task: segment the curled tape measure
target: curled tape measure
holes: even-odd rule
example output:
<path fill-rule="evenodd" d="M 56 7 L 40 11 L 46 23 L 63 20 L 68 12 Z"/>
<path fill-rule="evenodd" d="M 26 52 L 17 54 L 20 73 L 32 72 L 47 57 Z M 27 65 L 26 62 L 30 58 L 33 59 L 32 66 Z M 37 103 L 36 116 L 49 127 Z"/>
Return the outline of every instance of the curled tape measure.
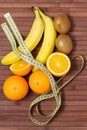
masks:
<path fill-rule="evenodd" d="M 4 15 L 5 18 L 9 25 L 12 31 L 12 32 L 10 30 L 7 24 L 7 23 L 2 23 L 2 28 L 6 35 L 11 45 L 13 50 L 15 53 L 16 54 L 22 59 L 33 66 L 36 66 L 37 67 L 45 73 L 48 77 L 50 81 L 51 86 L 51 90 L 53 90 L 49 93 L 41 95 L 32 101 L 30 105 L 28 114 L 29 118 L 33 121 L 32 122 L 38 125 L 46 125 L 56 114 L 60 108 L 61 104 L 61 98 L 60 91 L 69 83 L 83 70 L 84 64 L 84 60 L 83 56 L 79 55 L 73 56 L 71 60 L 71 61 L 76 58 L 80 58 L 82 60 L 82 64 L 81 67 L 77 73 L 75 74 L 68 80 L 58 88 L 58 83 L 65 77 L 61 77 L 58 81 L 55 81 L 54 77 L 53 77 L 43 64 L 42 64 L 39 62 L 35 60 L 33 56 L 24 43 L 23 39 L 13 19 L 10 14 L 11 13 L 8 13 Z M 39 110 L 39 103 L 43 101 L 43 100 L 52 99 L 50 98 L 54 98 L 56 102 L 56 106 L 54 110 L 53 110 L 51 114 L 47 115 L 47 116 L 42 114 Z M 35 107 L 36 105 L 36 110 L 39 115 L 43 118 L 47 120 L 43 122 L 38 120 L 34 117 L 32 112 L 32 108 Z M 15 35 L 16 39 L 21 48 L 22 48 L 23 52 L 24 53 L 19 52 L 17 48 L 15 39 L 14 37 Z M 13 32 L 13 34 L 11 33 Z M 12 35 L 14 34 L 14 36 Z"/>

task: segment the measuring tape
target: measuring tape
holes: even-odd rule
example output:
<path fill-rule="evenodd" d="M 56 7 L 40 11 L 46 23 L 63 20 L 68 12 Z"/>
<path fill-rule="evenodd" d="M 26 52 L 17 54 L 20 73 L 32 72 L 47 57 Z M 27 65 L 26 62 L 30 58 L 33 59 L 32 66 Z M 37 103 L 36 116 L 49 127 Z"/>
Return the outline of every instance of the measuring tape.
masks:
<path fill-rule="evenodd" d="M 51 85 L 51 90 L 53 90 L 49 93 L 41 95 L 32 101 L 30 105 L 28 114 L 29 118 L 33 121 L 32 122 L 38 125 L 46 125 L 56 114 L 60 108 L 61 104 L 61 98 L 60 91 L 70 82 L 83 70 L 84 64 L 84 60 L 83 56 L 79 55 L 74 56 L 71 60 L 75 59 L 76 58 L 80 58 L 82 60 L 82 64 L 81 67 L 77 73 L 75 74 L 67 81 L 58 88 L 58 85 L 57 84 L 64 78 L 62 77 L 57 81 L 56 82 L 54 78 L 51 74 L 43 64 L 35 60 L 33 56 L 24 43 L 23 39 L 17 27 L 17 26 L 14 21 L 10 14 L 10 13 L 5 14 L 4 16 L 6 19 L 12 31 L 13 31 L 13 33 L 12 35 L 12 33 L 9 28 L 6 22 L 1 25 L 3 30 L 5 33 L 12 47 L 12 48 L 16 55 L 17 55 L 22 59 L 33 66 L 35 66 L 44 72 L 48 77 Z M 54 98 L 56 102 L 56 106 L 54 110 L 53 110 L 51 114 L 47 115 L 47 116 L 42 114 L 39 110 L 39 103 L 43 101 L 43 100 L 52 99 L 50 98 Z M 36 119 L 33 115 L 32 111 L 33 107 L 35 107 L 36 105 L 36 110 L 38 114 L 42 116 L 42 117 L 47 120 L 45 121 L 40 121 Z M 17 41 L 21 48 L 22 48 L 23 52 L 24 53 L 19 52 L 19 50 L 17 48 L 15 39 L 16 38 Z M 15 35 L 13 36 L 13 34 Z M 15 37 L 14 39 L 14 36 L 15 36 Z"/>

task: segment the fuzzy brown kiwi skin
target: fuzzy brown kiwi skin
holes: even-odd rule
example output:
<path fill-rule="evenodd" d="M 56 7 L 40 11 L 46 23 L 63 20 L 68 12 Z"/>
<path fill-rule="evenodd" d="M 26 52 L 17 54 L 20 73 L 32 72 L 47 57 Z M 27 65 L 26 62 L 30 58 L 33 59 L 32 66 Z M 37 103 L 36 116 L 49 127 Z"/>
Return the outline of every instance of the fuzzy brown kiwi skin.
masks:
<path fill-rule="evenodd" d="M 67 34 L 61 34 L 56 38 L 55 45 L 56 43 L 56 47 L 58 51 L 63 53 L 68 54 L 72 51 L 73 47 L 73 45 L 71 37 Z"/>
<path fill-rule="evenodd" d="M 54 22 L 54 26 L 57 32 L 64 34 L 69 32 L 71 28 L 71 23 L 69 17 L 65 14 L 60 14 L 56 16 L 55 15 Z"/>

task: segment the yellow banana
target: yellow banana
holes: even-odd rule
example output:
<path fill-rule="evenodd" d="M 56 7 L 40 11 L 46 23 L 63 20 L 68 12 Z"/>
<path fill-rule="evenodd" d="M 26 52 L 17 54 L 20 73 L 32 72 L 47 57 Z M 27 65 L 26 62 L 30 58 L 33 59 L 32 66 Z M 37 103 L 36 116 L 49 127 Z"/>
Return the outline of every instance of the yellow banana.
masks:
<path fill-rule="evenodd" d="M 29 50 L 31 51 L 36 47 L 40 40 L 41 40 L 44 29 L 44 23 L 41 17 L 40 16 L 38 9 L 37 9 L 35 10 L 34 11 L 35 15 L 35 19 L 33 23 L 30 31 L 24 42 Z M 6 55 L 6 56 L 2 58 L 1 63 L 4 65 L 9 65 L 14 63 L 20 60 L 20 59 L 12 50 L 11 52 Z M 19 45 L 18 49 L 21 51 L 22 51 Z"/>
<path fill-rule="evenodd" d="M 45 24 L 44 34 L 44 38 L 42 44 L 42 45 L 39 52 L 36 57 L 36 60 L 44 64 L 45 64 L 48 57 L 52 52 L 54 49 L 56 36 L 56 32 L 54 28 L 53 19 L 50 17 L 46 15 L 39 9 L 39 12 Z M 35 66 L 32 71 L 35 71 L 37 69 Z"/>

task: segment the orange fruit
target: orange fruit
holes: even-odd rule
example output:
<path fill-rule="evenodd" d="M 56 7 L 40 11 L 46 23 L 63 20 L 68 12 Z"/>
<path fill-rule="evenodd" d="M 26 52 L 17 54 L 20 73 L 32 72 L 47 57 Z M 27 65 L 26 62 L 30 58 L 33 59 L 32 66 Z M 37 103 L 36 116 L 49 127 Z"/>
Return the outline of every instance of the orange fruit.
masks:
<path fill-rule="evenodd" d="M 27 81 L 22 77 L 15 75 L 11 76 L 9 76 L 5 81 L 3 85 L 3 92 L 6 97 L 11 100 L 15 100 L 14 101 L 23 99 L 27 94 L 29 89 Z"/>
<path fill-rule="evenodd" d="M 38 94 L 43 94 L 49 92 L 51 88 L 49 79 L 48 78 L 46 74 L 40 70 L 37 70 L 35 71 L 30 75 L 29 80 L 29 85 L 32 91 Z"/>
<path fill-rule="evenodd" d="M 32 65 L 31 65 L 26 62 L 22 60 L 19 61 L 15 63 L 10 66 L 10 69 L 12 73 L 20 76 L 24 76 L 28 74 L 31 70 L 32 69 Z"/>
<path fill-rule="evenodd" d="M 66 54 L 58 52 L 55 52 L 51 54 L 48 58 L 46 64 L 47 68 L 53 75 L 58 77 L 66 75 L 70 69 L 71 65 L 71 63 L 69 58 Z"/>

